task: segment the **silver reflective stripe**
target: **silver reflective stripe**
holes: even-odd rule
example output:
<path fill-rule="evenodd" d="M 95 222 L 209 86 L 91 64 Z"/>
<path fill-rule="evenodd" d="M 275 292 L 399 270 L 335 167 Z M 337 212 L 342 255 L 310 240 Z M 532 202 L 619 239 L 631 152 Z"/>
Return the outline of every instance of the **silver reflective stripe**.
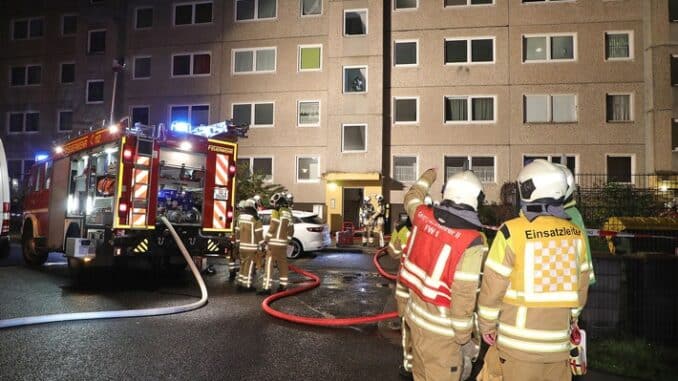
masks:
<path fill-rule="evenodd" d="M 509 277 L 511 275 L 512 269 L 491 259 L 492 258 L 488 258 L 485 263 L 485 266 L 493 270 L 501 275 L 505 277 Z"/>
<path fill-rule="evenodd" d="M 490 320 L 494 320 L 498 319 L 500 311 L 500 309 L 498 308 L 493 308 L 481 306 L 479 304 L 478 308 L 478 312 L 479 316 L 485 319 Z"/>
<path fill-rule="evenodd" d="M 479 274 L 476 274 L 459 271 L 454 272 L 454 278 L 456 282 L 456 280 L 465 281 L 476 281 L 476 283 L 479 279 Z"/>
<path fill-rule="evenodd" d="M 541 330 L 522 328 L 509 325 L 501 322 L 498 329 L 500 333 L 504 333 L 514 337 L 522 338 L 530 340 L 551 341 L 557 341 L 568 340 L 569 336 L 569 330 Z"/>
<path fill-rule="evenodd" d="M 424 319 L 416 315 L 412 310 L 408 310 L 408 321 L 418 326 L 419 327 L 432 333 L 442 335 L 442 336 L 453 337 L 455 336 L 454 330 L 450 328 L 449 329 L 443 328 L 437 325 L 429 323 Z"/>
<path fill-rule="evenodd" d="M 570 342 L 568 341 L 560 343 L 536 343 L 513 339 L 500 335 L 497 339 L 497 343 L 504 346 L 524 351 L 536 353 L 540 353 L 547 352 L 545 353 L 565 352 L 569 351 Z"/>

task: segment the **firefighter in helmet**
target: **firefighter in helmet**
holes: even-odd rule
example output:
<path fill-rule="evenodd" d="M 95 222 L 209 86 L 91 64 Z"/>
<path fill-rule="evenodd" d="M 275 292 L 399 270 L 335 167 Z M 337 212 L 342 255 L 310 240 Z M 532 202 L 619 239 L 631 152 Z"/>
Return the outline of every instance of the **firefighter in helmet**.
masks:
<path fill-rule="evenodd" d="M 362 240 L 362 245 L 365 246 L 368 244 L 372 245 L 374 241 L 372 234 L 375 225 L 376 219 L 373 217 L 376 217 L 376 211 L 371 201 L 369 196 L 364 196 L 359 210 L 360 225 L 361 225 L 363 229 Z"/>
<path fill-rule="evenodd" d="M 378 242 L 380 248 L 385 246 L 384 235 L 384 231 L 385 221 L 389 218 L 388 214 L 389 210 L 386 204 L 382 195 L 378 195 L 376 198 L 377 202 L 377 206 L 374 217 L 374 233 L 378 234 L 379 240 L 379 244 Z"/>
<path fill-rule="evenodd" d="M 478 303 L 479 324 L 483 339 L 488 345 L 496 345 L 504 381 L 520 380 L 569 381 L 573 377 L 568 365 L 570 354 L 570 334 L 586 301 L 589 281 L 590 266 L 586 256 L 586 242 L 582 230 L 570 221 L 563 208 L 563 203 L 567 189 L 566 175 L 558 168 L 546 160 L 537 159 L 524 167 L 518 174 L 518 188 L 521 200 L 521 210 L 519 216 L 504 223 L 498 231 L 484 265 L 484 273 Z"/>
<path fill-rule="evenodd" d="M 237 205 L 236 209 L 235 224 L 235 234 L 233 234 L 230 250 L 227 253 L 225 258 L 229 272 L 229 281 L 234 281 L 238 272 L 239 267 L 236 261 L 240 261 L 242 264 L 242 259 L 240 258 L 239 247 L 240 240 L 239 236 L 239 232 L 238 219 L 240 214 L 245 206 L 245 200 L 241 200 Z"/>
<path fill-rule="evenodd" d="M 270 294 L 272 290 L 273 278 L 273 264 L 277 266 L 279 273 L 279 283 L 278 292 L 286 289 L 289 283 L 288 273 L 289 274 L 287 259 L 287 247 L 291 240 L 294 232 L 294 225 L 292 213 L 287 206 L 287 201 L 283 193 L 274 193 L 270 199 L 270 204 L 273 208 L 269 228 L 265 236 L 265 243 L 267 247 L 265 262 L 265 269 L 262 289 L 258 294 Z"/>
<path fill-rule="evenodd" d="M 239 288 L 250 291 L 254 290 L 254 276 L 255 258 L 259 249 L 264 244 L 263 233 L 263 226 L 256 209 L 256 203 L 254 199 L 247 199 L 244 203 L 237 220 L 236 234 L 239 245 L 239 250 L 241 261 L 240 272 L 238 273 L 237 282 Z"/>
<path fill-rule="evenodd" d="M 435 169 L 428 169 L 409 190 L 403 198 L 407 213 L 412 222 L 412 234 L 407 246 L 408 251 L 399 274 L 399 281 L 409 289 L 409 299 L 405 313 L 405 321 L 410 330 L 413 350 L 412 371 L 415 380 L 459 380 L 463 370 L 461 347 L 471 339 L 473 328 L 473 316 L 482 261 L 487 248 L 485 236 L 478 230 L 483 226 L 478 218 L 478 205 L 483 193 L 482 184 L 471 171 L 458 172 L 450 177 L 443 188 L 443 199 L 438 206 L 424 205 L 424 199 L 436 177 Z"/>
<path fill-rule="evenodd" d="M 294 197 L 292 193 L 291 192 L 287 192 L 285 195 L 285 196 L 287 203 L 289 209 L 292 209 L 294 205 Z"/>

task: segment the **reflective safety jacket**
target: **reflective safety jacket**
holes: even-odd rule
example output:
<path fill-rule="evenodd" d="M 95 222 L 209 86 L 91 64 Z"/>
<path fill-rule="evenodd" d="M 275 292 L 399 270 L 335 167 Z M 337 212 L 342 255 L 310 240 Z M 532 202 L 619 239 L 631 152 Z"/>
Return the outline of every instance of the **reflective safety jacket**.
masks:
<path fill-rule="evenodd" d="M 410 234 L 410 231 L 407 225 L 403 225 L 400 229 L 394 232 L 391 236 L 387 249 L 388 254 L 394 259 L 399 260 L 402 258 L 403 248 L 406 244 L 408 238 Z"/>
<path fill-rule="evenodd" d="M 269 228 L 266 234 L 266 242 L 272 246 L 282 246 L 286 247 L 291 240 L 294 233 L 294 225 L 292 213 L 288 208 L 283 207 L 278 210 L 272 210 Z"/>
<path fill-rule="evenodd" d="M 236 243 L 238 243 L 241 250 L 245 250 L 256 251 L 260 245 L 264 242 L 263 237 L 263 228 L 262 221 L 251 214 L 245 213 L 240 213 L 238 217 L 236 228 Z"/>
<path fill-rule="evenodd" d="M 580 212 L 576 206 L 576 201 L 573 200 L 564 206 L 565 213 L 571 218 L 571 222 L 582 230 L 587 249 L 587 257 L 591 271 L 590 270 L 589 281 L 590 285 L 594 284 L 596 281 L 594 272 L 588 235 L 583 221 L 583 217 Z"/>
<path fill-rule="evenodd" d="M 485 264 L 482 284 L 478 302 L 479 325 L 483 334 L 496 333 L 498 350 L 522 361 L 545 362 L 554 362 L 567 359 L 569 351 L 569 333 L 572 320 L 577 318 L 586 301 L 590 269 L 586 254 L 586 243 L 581 230 L 570 221 L 552 216 L 539 216 L 531 222 L 522 215 L 503 224 L 494 240 Z"/>

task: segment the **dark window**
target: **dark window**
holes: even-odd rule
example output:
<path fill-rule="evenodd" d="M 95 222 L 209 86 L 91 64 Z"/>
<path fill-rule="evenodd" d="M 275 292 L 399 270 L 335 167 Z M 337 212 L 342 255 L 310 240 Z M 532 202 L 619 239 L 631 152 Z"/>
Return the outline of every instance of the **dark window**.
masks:
<path fill-rule="evenodd" d="M 23 131 L 24 119 L 24 114 L 22 113 L 11 113 L 9 117 L 9 132 L 21 132 Z"/>
<path fill-rule="evenodd" d="M 40 117 L 39 113 L 35 112 L 29 112 L 31 113 L 26 113 L 26 117 L 25 115 L 26 120 L 25 131 L 28 132 L 35 132 L 39 131 L 39 127 Z"/>
<path fill-rule="evenodd" d="M 627 94 L 616 94 L 612 95 L 608 94 L 606 97 L 606 114 L 608 122 L 631 121 L 631 96 Z"/>
<path fill-rule="evenodd" d="M 359 11 L 347 11 L 344 13 L 345 23 L 345 35 L 363 35 L 367 33 L 367 10 L 361 10 Z"/>
<path fill-rule="evenodd" d="M 235 124 L 240 125 L 247 124 L 247 125 L 251 124 L 252 104 L 234 104 L 233 107 L 233 113 L 232 117 Z"/>
<path fill-rule="evenodd" d="M 149 120 L 149 108 L 147 107 L 133 107 L 131 112 L 132 124 L 133 125 L 136 123 L 140 123 L 147 126 L 150 125 Z"/>
<path fill-rule="evenodd" d="M 151 78 L 151 57 L 136 57 L 134 63 L 134 79 L 147 78 Z"/>
<path fill-rule="evenodd" d="M 10 79 L 11 86 L 22 86 L 26 84 L 26 67 L 22 66 L 18 67 L 12 67 L 10 71 L 11 73 L 11 81 Z"/>
<path fill-rule="evenodd" d="M 212 3 L 201 3 L 195 5 L 195 18 L 194 23 L 198 24 L 203 23 L 208 23 L 212 22 Z"/>
<path fill-rule="evenodd" d="M 176 76 L 186 75 L 190 75 L 191 55 L 179 55 L 173 57 L 173 75 Z"/>
<path fill-rule="evenodd" d="M 320 15 L 322 12 L 322 0 L 301 0 L 301 16 L 316 15 Z M 417 1 L 413 0 L 411 1 Z"/>
<path fill-rule="evenodd" d="M 209 125 L 209 105 L 195 105 L 197 106 L 192 106 L 191 111 L 191 125 L 194 126 Z"/>
<path fill-rule="evenodd" d="M 624 157 L 614 156 L 607 156 L 607 172 L 608 182 L 614 182 L 631 183 L 632 175 L 632 158 L 628 156 Z"/>
<path fill-rule="evenodd" d="M 212 22 L 212 2 L 204 2 L 202 3 L 197 3 L 176 5 L 175 8 L 174 24 L 177 25 L 199 24 Z"/>
<path fill-rule="evenodd" d="M 259 104 L 255 104 L 254 108 L 254 112 L 255 116 L 254 125 L 273 125 L 274 117 L 274 107 L 273 103 L 263 103 Z"/>
<path fill-rule="evenodd" d="M 105 29 L 100 31 L 89 31 L 89 42 L 88 51 L 90 54 L 103 53 L 105 52 L 106 42 L 106 33 Z"/>
<path fill-rule="evenodd" d="M 410 9 L 417 8 L 417 0 L 394 0 L 394 7 L 396 10 L 401 9 Z"/>
<path fill-rule="evenodd" d="M 192 16 L 193 4 L 186 4 L 184 5 L 179 5 L 175 6 L 175 25 L 187 25 L 192 23 Z"/>
<path fill-rule="evenodd" d="M 453 41 L 445 41 L 445 63 L 454 63 L 467 62 L 468 59 L 467 54 L 467 40 L 455 40 Z"/>
<path fill-rule="evenodd" d="M 492 62 L 494 58 L 493 55 L 493 39 L 484 39 L 480 40 L 471 40 L 471 62 Z"/>
<path fill-rule="evenodd" d="M 678 56 L 671 56 L 671 82 L 672 86 L 678 86 Z"/>
<path fill-rule="evenodd" d="M 678 22 L 678 0 L 670 0 L 668 1 L 669 9 L 669 21 L 672 22 Z"/>
<path fill-rule="evenodd" d="M 77 30 L 77 16 L 75 15 L 63 15 L 62 18 L 62 35 L 71 35 L 76 34 Z"/>
<path fill-rule="evenodd" d="M 13 21 L 13 33 L 12 35 L 14 40 L 25 39 L 29 38 L 28 37 L 28 20 L 21 20 L 17 21 Z"/>
<path fill-rule="evenodd" d="M 59 119 L 58 121 L 59 125 L 58 127 L 59 131 L 71 131 L 73 127 L 72 124 L 73 123 L 72 116 L 72 111 L 60 111 L 59 114 Z"/>
<path fill-rule="evenodd" d="M 413 41 L 411 42 L 395 42 L 395 65 L 417 65 L 417 42 Z"/>
<path fill-rule="evenodd" d="M 61 65 L 61 83 L 73 83 L 75 79 L 75 64 L 71 63 L 64 63 L 62 64 Z"/>
<path fill-rule="evenodd" d="M 29 23 L 29 38 L 38 38 L 43 36 L 44 34 L 44 22 L 42 18 L 38 18 L 40 19 L 31 19 Z"/>
<path fill-rule="evenodd" d="M 153 8 L 140 8 L 136 10 L 136 16 L 135 27 L 136 29 L 151 28 L 153 25 Z"/>
<path fill-rule="evenodd" d="M 34 65 L 36 66 L 28 66 L 27 69 L 27 85 L 37 85 L 41 83 L 41 66 L 40 66 Z"/>
<path fill-rule="evenodd" d="M 236 20 L 249 20 L 254 19 L 255 11 L 255 0 L 236 0 Z"/>
<path fill-rule="evenodd" d="M 186 122 L 186 123 L 190 122 L 189 117 L 189 107 L 187 106 L 175 106 L 171 108 L 171 119 L 170 123 L 175 122 Z"/>
<path fill-rule="evenodd" d="M 210 70 L 211 56 L 208 54 L 195 54 L 193 57 L 193 75 L 206 74 L 210 74 L 211 68 Z"/>
<path fill-rule="evenodd" d="M 104 81 L 89 81 L 87 87 L 87 103 L 98 103 L 103 102 L 104 96 L 103 97 L 104 91 Z"/>
<path fill-rule="evenodd" d="M 417 99 L 395 99 L 395 122 L 410 123 L 417 122 Z"/>
<path fill-rule="evenodd" d="M 445 6 L 455 6 L 474 5 L 493 4 L 493 0 L 445 0 L 444 3 Z"/>
<path fill-rule="evenodd" d="M 272 180 L 272 158 L 253 158 L 252 161 L 253 162 L 252 166 L 252 170 L 254 173 L 266 175 L 265 176 L 264 180 L 268 181 Z"/>
<path fill-rule="evenodd" d="M 678 123 L 674 118 L 672 121 L 672 150 L 675 151 L 678 149 Z"/>

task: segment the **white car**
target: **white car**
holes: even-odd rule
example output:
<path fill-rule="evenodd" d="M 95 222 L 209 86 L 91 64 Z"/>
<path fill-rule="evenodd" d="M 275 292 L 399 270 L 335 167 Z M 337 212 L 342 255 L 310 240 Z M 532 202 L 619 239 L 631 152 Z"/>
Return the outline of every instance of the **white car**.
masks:
<path fill-rule="evenodd" d="M 294 220 L 294 233 L 291 245 L 293 250 L 288 250 L 287 254 L 288 258 L 296 258 L 306 251 L 311 251 L 320 250 L 327 247 L 331 244 L 331 239 L 328 225 L 323 223 L 321 219 L 315 214 L 310 212 L 293 210 L 292 212 Z M 272 210 L 268 209 L 259 211 L 259 215 L 262 220 L 265 235 L 268 230 Z"/>

